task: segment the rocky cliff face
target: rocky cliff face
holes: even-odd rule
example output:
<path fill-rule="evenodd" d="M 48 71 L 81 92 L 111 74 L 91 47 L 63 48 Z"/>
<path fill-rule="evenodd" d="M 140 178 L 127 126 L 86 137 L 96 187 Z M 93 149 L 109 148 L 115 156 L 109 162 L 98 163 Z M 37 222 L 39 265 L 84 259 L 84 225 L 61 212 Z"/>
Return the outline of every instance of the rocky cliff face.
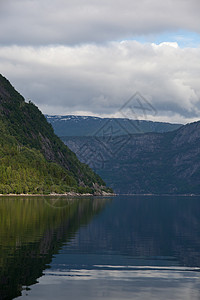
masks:
<path fill-rule="evenodd" d="M 93 138 L 65 137 L 63 140 L 72 150 L 76 152 L 80 159 L 84 160 L 85 157 L 81 156 L 84 145 L 89 145 L 90 149 L 93 149 L 93 157 L 87 161 L 106 182 L 112 186 L 116 193 L 153 193 L 157 194 L 161 193 L 168 194 L 193 194 L 200 193 L 200 122 L 195 122 L 184 126 L 172 132 L 162 133 L 149 133 L 137 135 L 130 135 L 123 145 L 116 152 L 116 137 L 104 138 Z M 97 163 L 97 154 L 101 154 L 102 164 Z"/>

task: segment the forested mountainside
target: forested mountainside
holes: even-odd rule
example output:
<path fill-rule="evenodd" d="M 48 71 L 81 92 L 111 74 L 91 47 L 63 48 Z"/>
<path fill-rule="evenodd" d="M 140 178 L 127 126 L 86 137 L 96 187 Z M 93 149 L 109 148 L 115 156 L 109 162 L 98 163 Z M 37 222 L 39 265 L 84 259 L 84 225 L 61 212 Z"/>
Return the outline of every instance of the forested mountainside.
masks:
<path fill-rule="evenodd" d="M 87 166 L 79 161 L 74 153 L 55 135 L 52 127 L 47 121 L 45 117 L 40 111 L 32 102 L 26 103 L 24 98 L 18 93 L 6 78 L 0 75 L 0 193 L 63 193 L 71 191 L 80 192 L 101 193 L 109 190 L 105 185 L 104 181 Z"/>

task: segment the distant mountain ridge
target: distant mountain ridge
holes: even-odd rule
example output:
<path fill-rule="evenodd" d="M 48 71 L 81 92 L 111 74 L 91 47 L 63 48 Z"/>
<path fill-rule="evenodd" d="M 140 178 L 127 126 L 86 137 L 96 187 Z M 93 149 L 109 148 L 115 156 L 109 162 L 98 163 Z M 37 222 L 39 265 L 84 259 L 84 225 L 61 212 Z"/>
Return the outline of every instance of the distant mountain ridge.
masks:
<path fill-rule="evenodd" d="M 64 115 L 66 116 L 56 115 L 45 115 L 48 121 L 53 127 L 55 132 L 59 137 L 70 136 L 101 136 L 102 132 L 100 131 L 109 125 L 112 129 L 112 135 L 138 134 L 142 133 L 151 132 L 163 132 L 172 131 L 179 128 L 183 124 L 175 124 L 160 122 L 156 122 L 144 120 L 134 120 L 123 118 L 104 118 L 88 116 Z"/>
<path fill-rule="evenodd" d="M 114 137 L 116 136 L 108 137 L 62 137 L 65 144 L 76 153 L 80 160 L 87 162 L 114 190 L 116 193 L 127 194 L 200 194 L 200 121 L 185 125 L 174 131 L 162 133 L 153 133 L 135 134 L 128 136 Z"/>

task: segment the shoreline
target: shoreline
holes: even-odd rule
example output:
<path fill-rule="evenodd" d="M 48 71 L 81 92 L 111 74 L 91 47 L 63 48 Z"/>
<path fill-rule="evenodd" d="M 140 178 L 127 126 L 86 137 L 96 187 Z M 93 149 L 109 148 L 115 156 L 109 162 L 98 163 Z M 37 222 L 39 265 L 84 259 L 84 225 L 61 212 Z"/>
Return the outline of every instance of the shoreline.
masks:
<path fill-rule="evenodd" d="M 69 192 L 61 194 L 56 193 L 46 194 L 4 194 L 0 194 L 0 197 L 6 197 L 21 196 L 44 197 L 50 197 L 54 196 L 56 197 L 60 196 L 73 197 L 104 197 L 123 196 L 146 196 L 148 197 L 153 196 L 160 197 L 158 196 L 175 197 L 199 197 L 200 195 L 200 194 L 123 194 L 109 193 L 105 192 L 92 194 L 88 193 L 82 193 L 84 194 L 73 192 Z"/>
<path fill-rule="evenodd" d="M 60 196 L 73 197 L 105 197 L 116 196 L 116 194 L 112 193 L 103 192 L 102 194 L 96 194 L 84 193 L 84 194 L 73 192 L 67 192 L 69 193 L 59 194 L 55 193 L 47 194 L 11 194 L 0 194 L 0 197 L 6 197 L 21 196 L 26 196 L 49 197 L 56 196 L 56 197 Z"/>

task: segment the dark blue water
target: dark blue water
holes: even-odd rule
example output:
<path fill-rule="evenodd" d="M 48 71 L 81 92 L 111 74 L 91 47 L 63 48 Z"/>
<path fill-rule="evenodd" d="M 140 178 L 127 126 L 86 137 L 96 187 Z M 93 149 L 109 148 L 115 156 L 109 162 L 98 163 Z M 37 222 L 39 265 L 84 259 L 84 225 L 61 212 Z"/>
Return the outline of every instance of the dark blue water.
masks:
<path fill-rule="evenodd" d="M 7 247 L 5 235 L 1 253 L 7 253 L 7 258 L 3 257 L 14 274 L 10 281 L 10 289 L 13 289 L 13 300 L 16 286 L 12 285 L 12 279 L 17 281 L 19 299 L 72 299 L 76 300 L 97 299 L 200 299 L 200 197 L 134 196 L 119 196 L 110 199 L 106 198 L 73 200 L 57 199 L 37 199 L 38 203 L 35 204 L 36 217 L 25 231 L 18 220 L 17 241 L 16 237 L 16 230 L 10 230 L 15 241 L 10 238 Z M 28 199 L 27 210 L 37 200 L 32 199 L 32 203 Z M 24 208 L 19 205 L 19 200 L 15 200 L 22 214 Z M 9 272 L 3 279 L 9 279 Z M 2 278 L 5 271 L 2 267 Z M 14 243 L 16 251 L 12 249 Z M 8 204 L 6 212 L 10 209 Z M 28 222 L 23 224 L 28 227 Z"/>

